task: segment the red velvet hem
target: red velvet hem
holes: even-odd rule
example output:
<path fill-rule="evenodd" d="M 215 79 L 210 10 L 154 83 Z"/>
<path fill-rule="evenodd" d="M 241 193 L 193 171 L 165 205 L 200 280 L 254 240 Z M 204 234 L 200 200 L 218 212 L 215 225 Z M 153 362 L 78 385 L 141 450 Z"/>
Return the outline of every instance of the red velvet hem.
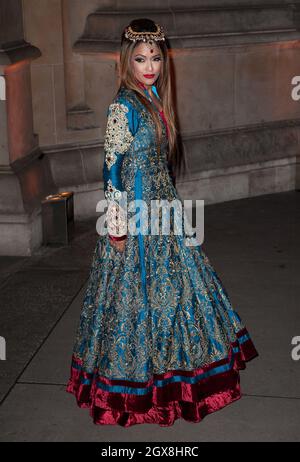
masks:
<path fill-rule="evenodd" d="M 94 374 L 85 372 L 81 367 L 81 361 L 73 356 L 72 360 L 71 373 L 66 389 L 67 392 L 72 394 L 76 397 L 77 405 L 81 408 L 88 408 L 94 424 L 105 425 L 119 425 L 125 427 L 145 423 L 155 423 L 161 426 L 171 426 L 179 418 L 195 423 L 200 422 L 206 415 L 219 410 L 231 403 L 241 398 L 239 369 L 245 369 L 245 363 L 259 355 L 250 338 L 245 339 L 242 344 L 237 341 L 233 343 L 228 357 L 193 371 L 175 370 L 160 374 L 156 374 L 147 382 L 111 379 L 100 376 L 95 369 Z M 236 335 L 241 337 L 248 335 L 246 327 Z M 109 391 L 108 387 L 121 387 L 122 392 L 118 391 Z"/>

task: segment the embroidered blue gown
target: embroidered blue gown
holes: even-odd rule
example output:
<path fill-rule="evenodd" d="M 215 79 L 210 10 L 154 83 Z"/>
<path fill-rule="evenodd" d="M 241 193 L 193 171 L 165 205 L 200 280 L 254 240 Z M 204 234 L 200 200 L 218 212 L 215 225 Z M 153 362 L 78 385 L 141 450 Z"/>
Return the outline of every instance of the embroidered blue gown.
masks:
<path fill-rule="evenodd" d="M 106 217 L 108 233 L 113 236 L 127 235 L 124 253 L 110 244 L 108 234 L 100 234 L 94 252 L 72 356 L 70 376 L 66 391 L 75 395 L 78 406 L 88 409 L 95 424 L 117 424 L 125 427 L 143 423 L 156 423 L 162 426 L 171 426 L 179 417 L 191 422 L 199 422 L 208 414 L 220 409 L 241 397 L 239 369 L 245 369 L 245 363 L 259 355 L 242 320 L 232 306 L 227 293 L 201 245 L 189 246 L 185 243 L 186 234 L 175 234 L 173 226 L 168 234 L 127 233 L 125 208 L 121 204 L 126 194 L 128 204 L 141 198 L 148 206 L 153 199 L 181 200 L 171 178 L 167 160 L 168 144 L 167 128 L 161 118 L 163 138 L 159 157 L 155 146 L 155 126 L 150 114 L 132 90 L 122 87 L 109 107 L 104 147 L 105 156 L 103 170 L 104 190 L 108 205 Z M 155 84 L 151 88 L 159 99 Z"/>

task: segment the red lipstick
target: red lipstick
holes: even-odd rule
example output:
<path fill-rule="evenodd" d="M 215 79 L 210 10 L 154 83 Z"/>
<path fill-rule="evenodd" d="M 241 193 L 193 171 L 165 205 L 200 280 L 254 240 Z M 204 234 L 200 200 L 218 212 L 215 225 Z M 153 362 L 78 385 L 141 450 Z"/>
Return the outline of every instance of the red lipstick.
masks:
<path fill-rule="evenodd" d="M 154 74 L 145 74 L 144 77 L 147 78 L 152 78 L 156 75 Z"/>

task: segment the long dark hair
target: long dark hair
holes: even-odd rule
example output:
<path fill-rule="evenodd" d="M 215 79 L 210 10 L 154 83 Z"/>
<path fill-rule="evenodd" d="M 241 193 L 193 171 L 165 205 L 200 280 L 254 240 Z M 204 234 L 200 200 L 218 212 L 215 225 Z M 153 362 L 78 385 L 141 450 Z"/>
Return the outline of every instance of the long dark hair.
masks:
<path fill-rule="evenodd" d="M 164 114 L 168 124 L 169 132 L 168 140 L 169 140 L 168 162 L 174 175 L 179 175 L 186 167 L 183 150 L 182 150 L 177 128 L 177 119 L 175 115 L 171 81 L 170 60 L 167 45 L 164 40 L 157 40 L 156 43 L 161 52 L 163 60 L 163 65 L 159 76 L 155 84 L 160 97 Z M 141 41 L 135 42 L 125 37 L 125 28 L 121 38 L 120 61 L 120 69 L 119 73 L 120 81 L 119 88 L 124 87 L 134 90 L 142 103 L 149 111 L 154 121 L 156 130 L 157 148 L 159 153 L 162 137 L 162 130 L 158 114 L 156 113 L 136 78 L 134 77 L 131 64 L 131 60 L 134 49 Z M 139 32 L 155 32 L 157 29 L 155 22 L 146 18 L 135 19 L 129 24 L 134 31 Z"/>

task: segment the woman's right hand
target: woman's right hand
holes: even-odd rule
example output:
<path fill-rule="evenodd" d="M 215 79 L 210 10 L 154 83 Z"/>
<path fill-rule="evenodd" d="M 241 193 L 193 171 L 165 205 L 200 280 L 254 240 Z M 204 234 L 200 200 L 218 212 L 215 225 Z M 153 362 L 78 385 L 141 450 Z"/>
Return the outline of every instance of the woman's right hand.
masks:
<path fill-rule="evenodd" d="M 127 239 L 127 236 L 125 239 L 121 240 L 114 240 L 109 237 L 109 240 L 110 244 L 114 246 L 118 251 L 122 252 L 124 251 Z"/>

